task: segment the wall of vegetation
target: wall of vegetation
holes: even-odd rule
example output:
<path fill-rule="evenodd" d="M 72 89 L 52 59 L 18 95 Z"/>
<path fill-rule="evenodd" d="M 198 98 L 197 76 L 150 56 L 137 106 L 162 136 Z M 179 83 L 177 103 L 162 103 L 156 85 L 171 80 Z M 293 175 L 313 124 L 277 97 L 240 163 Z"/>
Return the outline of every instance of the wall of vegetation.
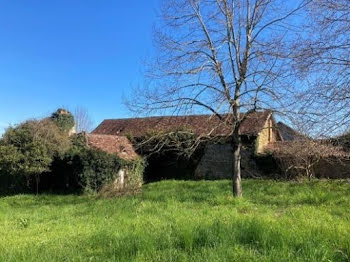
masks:
<path fill-rule="evenodd" d="M 125 184 L 122 191 L 133 190 L 141 185 L 143 181 L 143 172 L 145 164 L 142 158 L 132 161 L 126 161 L 120 158 L 116 155 L 111 154 L 87 147 L 84 135 L 76 135 L 69 137 L 67 132 L 73 127 L 72 117 L 69 112 L 65 110 L 62 118 L 57 110 L 49 119 L 27 121 L 16 126 L 8 128 L 3 136 L 0 140 L 0 193 L 4 194 L 49 192 L 76 193 L 88 192 L 89 193 L 99 193 L 106 185 L 115 183 L 119 170 L 123 169 L 126 173 Z"/>

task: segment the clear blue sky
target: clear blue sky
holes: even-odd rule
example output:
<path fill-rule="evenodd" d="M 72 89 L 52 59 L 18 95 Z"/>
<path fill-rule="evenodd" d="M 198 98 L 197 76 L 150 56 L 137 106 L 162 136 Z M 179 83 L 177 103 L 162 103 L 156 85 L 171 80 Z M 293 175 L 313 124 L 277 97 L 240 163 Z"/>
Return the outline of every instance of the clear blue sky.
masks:
<path fill-rule="evenodd" d="M 103 118 L 117 118 L 130 116 L 128 111 L 122 104 L 122 96 L 130 91 L 131 86 L 142 83 L 142 59 L 152 54 L 152 25 L 156 18 L 157 0 L 139 0 L 133 1 L 111 0 L 0 0 L 0 134 L 9 123 L 15 124 L 29 118 L 45 117 L 58 107 L 67 107 L 72 110 L 79 105 L 87 108 L 96 126 Z"/>

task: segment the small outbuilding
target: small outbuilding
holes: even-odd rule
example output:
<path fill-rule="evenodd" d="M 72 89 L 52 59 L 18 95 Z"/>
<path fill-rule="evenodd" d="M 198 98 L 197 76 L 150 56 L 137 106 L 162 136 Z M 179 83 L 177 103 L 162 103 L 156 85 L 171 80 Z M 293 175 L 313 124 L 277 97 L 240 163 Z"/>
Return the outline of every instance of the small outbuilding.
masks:
<path fill-rule="evenodd" d="M 109 135 L 93 134 L 85 134 L 86 143 L 88 147 L 97 149 L 103 151 L 107 153 L 116 155 L 123 160 L 130 161 L 138 159 L 140 157 L 135 151 L 133 146 L 129 140 L 124 136 Z M 130 171 L 127 167 L 122 167 L 118 172 L 113 183 L 108 185 L 105 185 L 102 191 L 109 194 L 114 194 L 117 192 L 121 192 L 124 190 L 130 189 L 131 186 L 133 190 L 142 186 L 142 180 L 141 180 L 135 184 L 135 180 L 134 178 L 131 184 L 130 177 Z"/>

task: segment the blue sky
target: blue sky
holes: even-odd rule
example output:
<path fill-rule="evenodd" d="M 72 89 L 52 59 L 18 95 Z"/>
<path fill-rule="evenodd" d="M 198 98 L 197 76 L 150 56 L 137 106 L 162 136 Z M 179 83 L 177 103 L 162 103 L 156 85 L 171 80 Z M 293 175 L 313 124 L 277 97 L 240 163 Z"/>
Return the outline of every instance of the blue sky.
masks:
<path fill-rule="evenodd" d="M 142 82 L 142 59 L 152 54 L 152 25 L 156 18 L 157 0 L 140 0 L 134 1 L 112 0 L 52 0 L 48 1 L 36 0 L 0 0 L 0 134 L 8 124 L 15 124 L 29 118 L 44 117 L 59 107 L 65 107 L 72 110 L 78 106 L 87 108 L 96 126 L 103 118 L 117 118 L 131 116 L 122 103 L 122 97 L 130 92 L 131 87 Z"/>

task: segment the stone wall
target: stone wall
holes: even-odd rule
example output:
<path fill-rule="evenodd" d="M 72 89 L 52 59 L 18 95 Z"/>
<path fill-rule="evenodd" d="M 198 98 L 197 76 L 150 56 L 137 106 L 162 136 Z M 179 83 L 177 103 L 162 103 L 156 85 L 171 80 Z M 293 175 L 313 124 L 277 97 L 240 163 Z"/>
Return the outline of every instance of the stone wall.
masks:
<path fill-rule="evenodd" d="M 203 155 L 195 171 L 195 178 L 200 179 L 231 179 L 233 174 L 233 150 L 231 144 L 213 144 L 206 147 Z M 257 167 L 254 157 L 254 152 L 255 148 L 253 143 L 242 146 L 241 157 L 242 177 L 260 177 L 261 175 Z"/>
<path fill-rule="evenodd" d="M 195 170 L 194 175 L 196 179 L 231 179 L 233 174 L 233 150 L 230 144 L 214 144 L 210 145 L 207 145 L 196 169 Z M 255 150 L 254 143 L 250 142 L 243 145 L 241 153 L 241 168 L 243 178 L 260 178 L 264 177 L 280 179 L 292 179 L 298 177 L 298 174 L 290 174 L 287 178 L 276 161 L 271 155 L 260 154 L 256 155 Z M 327 159 L 319 162 L 314 168 L 315 176 L 318 178 L 343 179 L 350 179 L 350 160 L 345 160 L 341 161 L 336 159 Z"/>

